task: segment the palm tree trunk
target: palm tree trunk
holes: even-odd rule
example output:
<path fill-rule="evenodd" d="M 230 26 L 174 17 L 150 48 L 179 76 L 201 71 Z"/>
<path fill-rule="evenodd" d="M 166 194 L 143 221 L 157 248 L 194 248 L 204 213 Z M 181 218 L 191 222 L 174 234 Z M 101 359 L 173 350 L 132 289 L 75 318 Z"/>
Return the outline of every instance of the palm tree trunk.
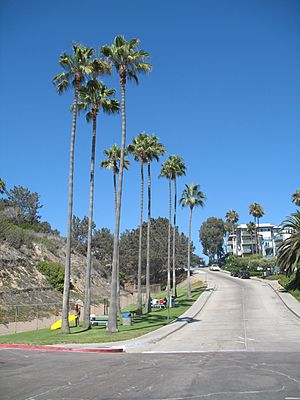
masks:
<path fill-rule="evenodd" d="M 125 152 L 126 140 L 126 123 L 125 100 L 125 87 L 126 83 L 121 80 L 121 96 L 122 94 L 121 102 L 122 124 L 122 137 L 121 148 L 120 167 L 118 179 L 117 200 L 116 214 L 115 221 L 114 240 L 113 255 L 112 270 L 111 287 L 111 291 L 109 313 L 108 323 L 107 327 L 107 331 L 112 332 L 118 332 L 117 323 L 117 270 L 119 247 L 120 220 L 121 212 L 122 185 L 123 183 L 123 173 Z"/>
<path fill-rule="evenodd" d="M 187 275 L 187 297 L 190 298 L 192 297 L 191 290 L 190 271 L 190 256 L 191 238 L 191 234 L 192 216 L 192 208 L 190 208 L 189 226 L 188 233 L 188 256 Z"/>
<path fill-rule="evenodd" d="M 257 218 L 257 233 L 258 231 L 257 236 L 258 252 L 258 254 L 262 254 L 262 249 L 260 245 L 259 234 L 259 218 Z"/>
<path fill-rule="evenodd" d="M 150 283 L 150 234 L 151 212 L 151 176 L 150 165 L 150 161 L 148 161 L 148 213 L 147 234 L 147 254 L 146 259 L 147 257 L 146 264 L 146 293 L 145 312 L 147 313 L 151 311 L 151 304 Z"/>
<path fill-rule="evenodd" d="M 171 286 L 171 216 L 172 202 L 171 183 L 171 178 L 168 178 L 169 192 L 169 215 L 168 234 L 168 250 L 167 269 L 167 289 L 168 307 L 170 307 Z"/>
<path fill-rule="evenodd" d="M 79 87 L 79 83 L 76 81 L 75 86 L 74 100 L 72 110 L 72 125 L 71 136 L 70 151 L 69 174 L 69 183 L 68 206 L 68 213 L 67 232 L 66 255 L 65 263 L 64 280 L 63 300 L 62 309 L 62 333 L 70 333 L 70 329 L 68 320 L 69 308 L 70 287 L 71 265 L 71 245 L 72 223 L 73 195 L 73 185 L 74 163 L 74 157 L 75 137 L 76 131 L 77 113 L 78 93 Z"/>
<path fill-rule="evenodd" d="M 118 252 L 117 269 L 117 312 L 121 312 L 120 295 L 120 271 L 119 258 L 120 260 L 119 253 L 119 246 L 118 248 Z M 116 178 L 116 174 L 114 171 L 113 176 L 114 192 L 114 196 L 115 212 L 116 214 L 117 204 L 117 193 Z"/>
<path fill-rule="evenodd" d="M 89 209 L 88 234 L 87 260 L 86 268 L 85 281 L 85 291 L 84 314 L 83 319 L 84 329 L 90 329 L 90 317 L 91 295 L 91 278 L 92 256 L 91 252 L 92 242 L 93 214 L 94 190 L 94 182 L 95 160 L 96 132 L 96 121 L 97 115 L 94 111 L 93 120 L 92 142 L 91 151 L 90 178 L 90 186 Z"/>
<path fill-rule="evenodd" d="M 173 281 L 173 294 L 176 298 L 177 297 L 176 282 L 176 220 L 177 214 L 176 216 L 177 208 L 177 189 L 176 176 L 174 179 L 174 216 L 173 235 Z"/>
<path fill-rule="evenodd" d="M 137 314 L 141 315 L 142 313 L 142 289 L 141 285 L 142 267 L 142 235 L 143 213 L 143 208 L 144 186 L 144 178 L 143 163 L 141 160 L 140 165 L 141 180 L 140 197 L 140 218 L 139 239 L 139 243 L 138 274 L 138 283 L 137 310 Z"/>
<path fill-rule="evenodd" d="M 257 227 L 256 218 L 254 218 L 255 226 L 255 232 L 256 248 L 256 253 L 259 253 L 258 242 Z"/>

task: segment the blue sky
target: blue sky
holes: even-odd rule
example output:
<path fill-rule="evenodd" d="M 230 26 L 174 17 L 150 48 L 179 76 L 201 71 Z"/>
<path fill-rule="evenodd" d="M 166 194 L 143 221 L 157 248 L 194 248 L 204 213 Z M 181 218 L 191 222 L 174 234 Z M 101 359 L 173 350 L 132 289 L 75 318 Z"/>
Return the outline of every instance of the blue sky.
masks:
<path fill-rule="evenodd" d="M 291 194 L 300 187 L 300 156 L 300 2 L 296 0 L 198 0 L 131 1 L 125 5 L 119 0 L 112 2 L 89 1 L 85 7 L 81 1 L 52 2 L 4 0 L 0 4 L 1 112 L 0 175 L 9 186 L 21 185 L 39 193 L 43 207 L 41 211 L 42 218 L 65 234 L 66 230 L 71 116 L 69 109 L 72 99 L 71 91 L 59 98 L 50 80 L 61 70 L 57 60 L 63 51 L 70 52 L 72 40 L 97 49 L 104 44 L 111 44 L 116 34 L 123 34 L 127 39 L 140 38 L 142 48 L 150 53 L 153 70 L 150 75 L 141 77 L 139 87 L 132 83 L 127 84 L 127 128 L 128 142 L 142 131 L 158 136 L 169 152 L 183 157 L 187 166 L 187 175 L 178 181 L 179 193 L 186 183 L 199 183 L 207 198 L 206 206 L 194 212 L 192 237 L 200 254 L 201 248 L 198 238 L 198 231 L 203 221 L 212 216 L 223 218 L 229 209 L 236 209 L 243 223 L 249 222 L 248 205 L 253 202 L 259 202 L 265 209 L 263 221 L 278 224 L 296 208 L 291 202 Z M 94 219 L 98 227 L 114 227 L 112 181 L 111 173 L 97 167 L 103 157 L 103 150 L 121 141 L 121 116 L 101 116 L 98 120 L 97 157 Z M 74 213 L 81 217 L 88 214 L 91 127 L 82 117 L 78 123 L 75 154 Z M 139 168 L 132 160 L 132 168 L 125 174 L 121 231 L 137 227 L 139 219 Z M 153 184 L 152 216 L 168 216 L 167 182 L 157 178 L 161 163 L 152 166 Z M 188 211 L 179 209 L 178 222 L 181 230 L 187 233 Z M 117 89 L 117 99 L 120 95 L 118 78 L 116 74 L 104 80 L 107 85 Z"/>

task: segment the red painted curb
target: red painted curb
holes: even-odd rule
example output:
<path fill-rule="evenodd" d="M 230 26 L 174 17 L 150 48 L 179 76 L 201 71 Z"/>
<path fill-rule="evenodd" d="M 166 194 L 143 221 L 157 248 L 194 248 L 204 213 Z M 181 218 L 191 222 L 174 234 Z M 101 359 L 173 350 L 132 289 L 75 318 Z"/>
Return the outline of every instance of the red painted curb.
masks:
<path fill-rule="evenodd" d="M 0 344 L 0 348 L 9 349 L 16 349 L 35 350 L 52 351 L 73 352 L 77 352 L 98 353 L 119 353 L 124 352 L 124 348 L 110 348 L 90 349 L 72 348 L 68 348 L 53 346 L 37 346 L 33 345 L 11 344 Z"/>

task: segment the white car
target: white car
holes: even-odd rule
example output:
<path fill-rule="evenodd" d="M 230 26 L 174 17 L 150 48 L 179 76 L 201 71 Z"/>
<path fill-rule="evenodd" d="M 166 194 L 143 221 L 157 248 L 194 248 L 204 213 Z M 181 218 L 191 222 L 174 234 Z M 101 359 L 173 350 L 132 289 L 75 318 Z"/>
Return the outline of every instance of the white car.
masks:
<path fill-rule="evenodd" d="M 210 271 L 220 271 L 220 267 L 216 264 L 212 264 L 209 268 Z"/>

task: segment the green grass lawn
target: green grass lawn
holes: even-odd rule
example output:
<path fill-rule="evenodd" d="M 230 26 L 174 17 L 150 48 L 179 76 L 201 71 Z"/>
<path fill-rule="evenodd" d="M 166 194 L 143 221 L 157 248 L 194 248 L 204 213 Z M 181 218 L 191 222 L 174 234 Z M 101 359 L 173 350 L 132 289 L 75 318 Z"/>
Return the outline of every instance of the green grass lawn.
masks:
<path fill-rule="evenodd" d="M 71 327 L 71 333 L 67 335 L 62 334 L 60 330 L 52 331 L 49 329 L 43 329 L 26 332 L 0 336 L 0 343 L 39 345 L 70 343 L 99 343 L 121 341 L 138 337 L 166 325 L 186 311 L 205 290 L 203 286 L 202 282 L 196 282 L 192 288 L 192 299 L 186 298 L 186 289 L 181 287 L 178 291 L 178 296 L 176 300 L 176 307 L 168 309 L 154 309 L 151 313 L 133 317 L 133 322 L 131 326 L 123 326 L 120 321 L 118 327 L 119 331 L 115 333 L 108 333 L 105 326 L 94 326 L 91 330 L 85 331 L 80 327 Z M 126 308 L 121 312 L 129 312 L 136 309 L 136 304 Z M 163 298 L 167 294 L 163 292 L 161 294 Z"/>

